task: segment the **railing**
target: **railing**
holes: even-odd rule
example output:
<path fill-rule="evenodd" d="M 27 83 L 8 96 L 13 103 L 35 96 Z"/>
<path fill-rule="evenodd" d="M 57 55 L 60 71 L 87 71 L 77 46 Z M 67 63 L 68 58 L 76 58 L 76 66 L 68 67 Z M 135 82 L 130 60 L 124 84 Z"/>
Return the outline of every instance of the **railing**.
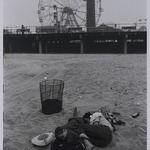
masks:
<path fill-rule="evenodd" d="M 61 27 L 51 26 L 23 26 L 23 24 L 20 28 L 20 26 L 10 27 L 4 27 L 3 30 L 3 34 L 39 34 L 44 33 L 42 34 L 55 33 L 73 33 L 82 32 L 86 32 L 87 30 L 85 26 L 84 27 L 76 28 L 71 28 L 65 29 Z M 135 31 L 147 31 L 147 24 L 145 23 L 131 23 L 125 24 L 121 23 L 123 24 L 102 24 L 99 26 L 95 28 L 88 28 L 88 31 L 104 31 L 102 32 L 112 31 L 116 32 L 121 31 L 127 32 L 128 31 L 132 32 Z"/>

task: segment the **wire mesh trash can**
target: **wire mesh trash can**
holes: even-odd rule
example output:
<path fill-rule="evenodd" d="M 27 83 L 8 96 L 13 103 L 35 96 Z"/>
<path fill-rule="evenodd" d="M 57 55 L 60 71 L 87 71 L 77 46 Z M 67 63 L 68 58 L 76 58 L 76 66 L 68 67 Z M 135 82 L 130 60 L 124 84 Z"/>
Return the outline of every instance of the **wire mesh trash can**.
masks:
<path fill-rule="evenodd" d="M 51 114 L 60 112 L 62 109 L 63 93 L 64 85 L 64 81 L 56 79 L 51 79 L 53 80 L 47 80 L 40 82 L 40 95 L 41 99 L 42 111 L 44 114 L 49 115 Z"/>

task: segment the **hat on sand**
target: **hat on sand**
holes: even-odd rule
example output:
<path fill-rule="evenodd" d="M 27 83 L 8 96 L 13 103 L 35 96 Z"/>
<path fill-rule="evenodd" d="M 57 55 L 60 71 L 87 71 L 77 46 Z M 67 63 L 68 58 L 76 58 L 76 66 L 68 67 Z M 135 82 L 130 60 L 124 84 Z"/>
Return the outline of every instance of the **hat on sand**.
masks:
<path fill-rule="evenodd" d="M 41 134 L 33 138 L 31 141 L 34 145 L 41 146 L 45 146 L 51 143 L 51 141 L 52 143 L 55 138 L 54 133 L 52 132 L 50 132 L 48 133 Z"/>

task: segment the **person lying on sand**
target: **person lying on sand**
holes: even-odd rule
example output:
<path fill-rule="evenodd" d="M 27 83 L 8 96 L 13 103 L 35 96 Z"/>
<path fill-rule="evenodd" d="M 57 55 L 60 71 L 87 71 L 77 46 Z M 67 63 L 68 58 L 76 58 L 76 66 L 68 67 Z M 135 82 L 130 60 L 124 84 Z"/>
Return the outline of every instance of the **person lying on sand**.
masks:
<path fill-rule="evenodd" d="M 82 129 L 80 129 L 81 134 L 79 134 L 71 129 L 64 127 L 57 127 L 55 130 L 55 134 L 56 140 L 52 143 L 51 150 L 92 150 L 93 146 L 89 140 L 89 138 L 85 135 L 87 134 L 83 133 Z M 83 137 L 84 137 L 84 139 L 80 138 Z M 79 132 L 79 129 L 78 130 Z"/>
<path fill-rule="evenodd" d="M 99 125 L 104 125 L 110 128 L 111 131 L 113 131 L 113 128 L 109 121 L 103 116 L 101 112 L 96 112 L 92 114 L 93 113 L 88 112 L 84 114 L 83 118 L 84 122 L 88 124 Z"/>
<path fill-rule="evenodd" d="M 112 140 L 112 132 L 108 126 L 104 125 L 100 124 L 102 125 L 89 124 L 85 123 L 84 120 L 86 118 L 79 117 L 75 117 L 77 118 L 70 118 L 65 126 L 59 127 L 56 128 L 55 132 L 56 136 L 55 134 L 57 141 L 54 143 L 57 145 L 56 142 L 62 140 L 63 139 L 64 141 L 64 139 L 69 143 L 71 143 L 73 141 L 79 141 L 76 139 L 79 139 L 83 141 L 85 146 L 87 150 L 92 150 L 94 146 L 93 145 L 100 147 L 104 147 L 108 145 Z M 63 129 L 61 131 L 63 132 L 57 132 L 58 128 L 59 128 Z M 53 149 L 51 150 L 55 150 L 57 149 Z M 72 140 L 70 141 L 69 139 L 70 139 Z M 68 137 L 72 137 L 70 138 Z M 52 147 L 54 147 L 53 145 Z"/>
<path fill-rule="evenodd" d="M 89 133 L 89 126 L 87 129 L 87 127 L 85 128 L 84 126 L 84 130 L 85 130 L 87 135 L 90 139 L 93 145 L 95 145 L 99 147 L 104 147 L 108 145 L 112 140 L 112 134 L 113 128 L 112 126 L 107 119 L 103 116 L 101 112 L 96 112 L 92 114 L 93 113 L 88 112 L 84 114 L 83 119 L 84 123 L 88 125 L 91 125 L 92 130 Z"/>

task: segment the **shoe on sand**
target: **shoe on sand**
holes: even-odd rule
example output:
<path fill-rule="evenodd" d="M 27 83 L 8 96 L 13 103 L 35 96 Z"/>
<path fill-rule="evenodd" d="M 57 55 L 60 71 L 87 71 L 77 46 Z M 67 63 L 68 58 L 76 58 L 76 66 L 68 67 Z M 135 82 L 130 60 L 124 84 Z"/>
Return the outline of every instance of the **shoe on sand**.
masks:
<path fill-rule="evenodd" d="M 125 124 L 125 122 L 121 120 L 114 120 L 113 124 L 114 122 L 114 124 L 123 125 Z"/>
<path fill-rule="evenodd" d="M 140 112 L 133 114 L 132 117 L 135 118 L 139 116 L 140 114 Z"/>

